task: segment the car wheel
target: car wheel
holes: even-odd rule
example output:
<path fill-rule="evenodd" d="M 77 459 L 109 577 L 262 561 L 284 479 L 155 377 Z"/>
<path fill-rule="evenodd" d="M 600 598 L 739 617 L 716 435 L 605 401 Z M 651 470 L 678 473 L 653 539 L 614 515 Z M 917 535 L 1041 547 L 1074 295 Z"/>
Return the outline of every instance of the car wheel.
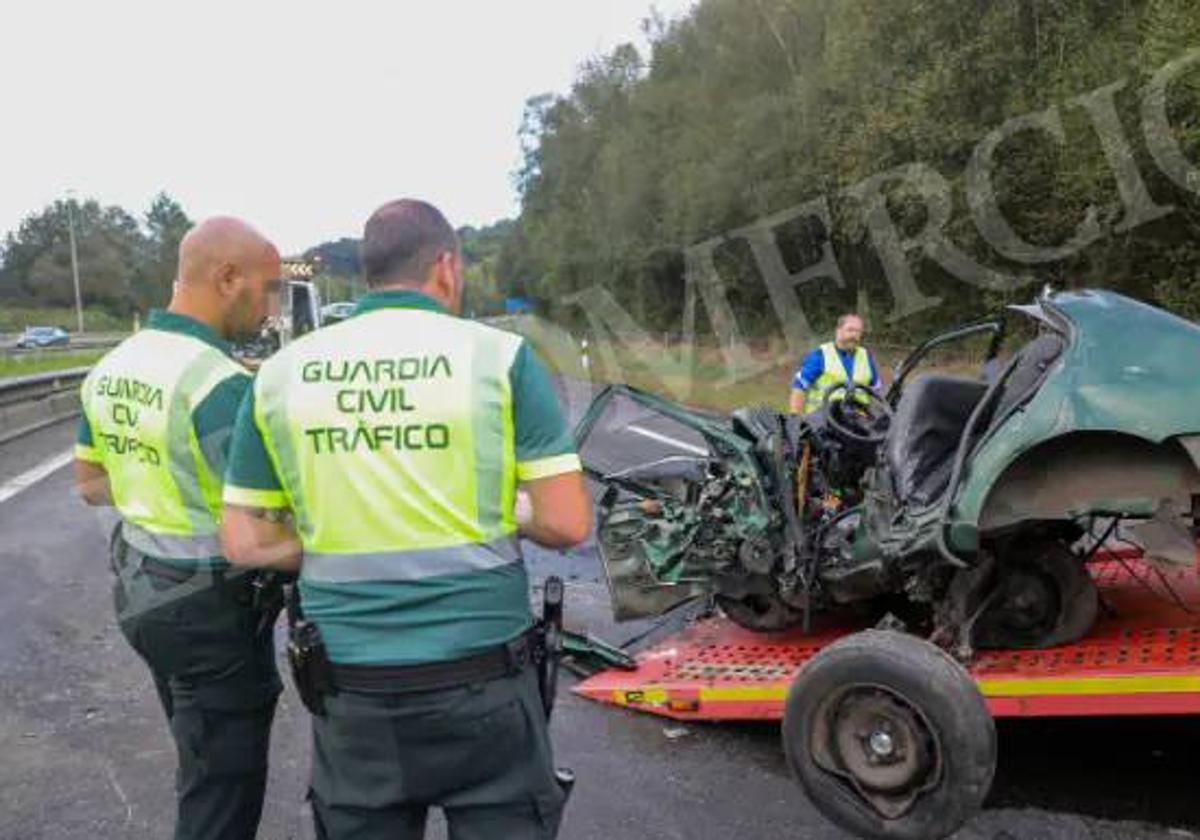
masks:
<path fill-rule="evenodd" d="M 1079 557 L 1060 542 L 1032 543 L 1019 543 L 999 558 L 996 584 L 987 607 L 974 627 L 973 644 L 979 649 L 1040 649 L 1072 643 L 1086 636 L 1093 626 L 1099 613 L 1099 596 L 1094 580 Z"/>
<path fill-rule="evenodd" d="M 811 801 L 828 820 L 859 837 L 898 840 L 938 840 L 955 832 L 980 809 L 994 778 L 997 754 L 995 726 L 983 698 L 969 674 L 945 652 L 926 641 L 904 633 L 872 630 L 851 635 L 823 649 L 801 669 L 791 688 L 785 708 L 782 733 L 787 762 Z"/>

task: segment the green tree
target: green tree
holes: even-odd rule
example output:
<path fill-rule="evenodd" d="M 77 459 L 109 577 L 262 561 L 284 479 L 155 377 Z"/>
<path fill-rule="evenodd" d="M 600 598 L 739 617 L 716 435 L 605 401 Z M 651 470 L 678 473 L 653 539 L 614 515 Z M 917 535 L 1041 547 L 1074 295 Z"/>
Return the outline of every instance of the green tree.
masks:
<path fill-rule="evenodd" d="M 74 306 L 74 293 L 69 240 L 70 223 L 73 215 L 76 234 L 81 292 L 84 306 L 98 307 L 120 317 L 167 302 L 174 277 L 178 243 L 191 223 L 180 206 L 164 194 L 158 195 L 145 217 L 145 229 L 132 214 L 117 206 L 104 206 L 92 199 L 81 201 L 59 201 L 25 218 L 16 230 L 5 235 L 0 266 L 0 298 L 29 306 Z"/>
<path fill-rule="evenodd" d="M 163 191 L 156 195 L 144 217 L 145 225 L 148 234 L 145 246 L 145 258 L 136 279 L 136 300 L 139 307 L 143 309 L 153 305 L 161 306 L 166 300 L 177 273 L 178 252 L 180 243 L 193 223 L 180 204 Z"/>
<path fill-rule="evenodd" d="M 525 158 L 517 176 L 523 206 L 497 261 L 498 283 L 555 302 L 588 285 L 602 284 L 646 326 L 669 329 L 679 324 L 684 248 L 819 196 L 829 196 L 835 218 L 829 232 L 799 223 L 780 230 L 781 249 L 793 269 L 806 264 L 824 236 L 830 236 L 849 283 L 811 286 L 806 304 L 819 323 L 854 302 L 859 287 L 881 296 L 889 288 L 856 203 L 843 190 L 899 165 L 921 162 L 944 174 L 954 188 L 954 211 L 947 230 L 955 243 L 980 263 L 1065 286 L 1102 285 L 1192 312 L 1200 302 L 1194 271 L 1200 201 L 1159 174 L 1138 136 L 1140 91 L 1153 72 L 1200 42 L 1200 19 L 1191 0 L 894 0 L 701 0 L 678 21 L 649 21 L 650 51 L 644 56 L 626 44 L 585 64 L 568 96 L 529 99 L 520 135 Z M 1063 117 L 1068 142 L 1060 145 L 1042 131 L 1026 131 L 1005 141 L 996 154 L 996 198 L 1014 230 L 1027 241 L 1048 246 L 1068 241 L 1090 206 L 1109 233 L 1071 258 L 1033 266 L 1010 263 L 980 236 L 966 205 L 963 173 L 979 140 L 1006 120 L 1054 107 Z M 1178 208 L 1168 219 L 1116 235 L 1111 230 L 1125 212 L 1103 146 L 1075 97 L 1124 80 L 1115 104 L 1154 199 Z M 886 329 L 900 341 L 1032 293 L 992 294 L 953 278 L 931 261 L 909 257 L 924 292 L 943 298 L 942 307 Z M 743 326 L 758 334 L 775 328 L 752 254 L 736 240 L 716 254 L 726 290 Z M 1169 104 L 1175 137 L 1192 162 L 1200 162 L 1200 68 L 1173 84 Z M 920 229 L 926 210 L 899 189 L 888 200 L 904 231 Z"/>

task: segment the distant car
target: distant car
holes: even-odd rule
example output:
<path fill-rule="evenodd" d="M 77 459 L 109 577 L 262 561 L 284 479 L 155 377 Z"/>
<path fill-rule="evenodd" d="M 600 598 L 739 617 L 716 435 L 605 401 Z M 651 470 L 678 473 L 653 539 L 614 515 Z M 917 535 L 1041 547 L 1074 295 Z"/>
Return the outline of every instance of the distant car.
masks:
<path fill-rule="evenodd" d="M 57 346 L 65 346 L 69 344 L 69 334 L 64 330 L 58 327 L 27 327 L 15 346 L 20 349 L 33 349 Z"/>
<path fill-rule="evenodd" d="M 329 303 L 321 309 L 321 318 L 322 324 L 330 324 L 345 320 L 353 313 L 355 306 L 355 302 L 345 301 Z"/>

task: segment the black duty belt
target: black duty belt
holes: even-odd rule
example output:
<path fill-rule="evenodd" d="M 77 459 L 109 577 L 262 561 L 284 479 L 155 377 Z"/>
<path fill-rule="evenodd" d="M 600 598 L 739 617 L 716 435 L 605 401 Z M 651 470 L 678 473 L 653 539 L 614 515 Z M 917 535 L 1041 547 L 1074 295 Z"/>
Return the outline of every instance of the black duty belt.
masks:
<path fill-rule="evenodd" d="M 398 666 L 354 665 L 332 663 L 332 680 L 334 689 L 365 694 L 393 694 L 437 690 L 505 677 L 518 673 L 534 661 L 535 634 L 530 630 L 506 644 L 477 655 L 451 661 Z"/>

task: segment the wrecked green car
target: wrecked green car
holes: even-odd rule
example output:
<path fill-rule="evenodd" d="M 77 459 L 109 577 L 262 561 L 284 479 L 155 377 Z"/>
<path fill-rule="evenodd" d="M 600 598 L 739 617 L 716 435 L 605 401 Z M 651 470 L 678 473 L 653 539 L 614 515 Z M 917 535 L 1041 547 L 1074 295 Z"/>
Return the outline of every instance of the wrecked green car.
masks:
<path fill-rule="evenodd" d="M 1087 633 L 1098 613 L 1098 594 L 1085 565 L 1093 548 L 1110 539 L 1135 540 L 1156 562 L 1195 565 L 1194 514 L 1200 487 L 1200 327 L 1161 310 L 1103 290 L 1045 294 L 1035 302 L 939 336 L 918 348 L 898 369 L 886 396 L 855 389 L 804 419 L 755 408 L 716 417 L 622 385 L 600 392 L 575 432 L 588 474 L 601 483 L 597 536 L 619 620 L 656 615 L 697 596 L 712 596 L 729 619 L 757 631 L 805 626 L 815 614 L 839 609 L 874 613 L 967 659 L 976 648 L 1040 648 L 1074 641 Z M 986 358 L 978 376 L 912 375 L 931 351 L 965 340 L 987 340 Z"/>

